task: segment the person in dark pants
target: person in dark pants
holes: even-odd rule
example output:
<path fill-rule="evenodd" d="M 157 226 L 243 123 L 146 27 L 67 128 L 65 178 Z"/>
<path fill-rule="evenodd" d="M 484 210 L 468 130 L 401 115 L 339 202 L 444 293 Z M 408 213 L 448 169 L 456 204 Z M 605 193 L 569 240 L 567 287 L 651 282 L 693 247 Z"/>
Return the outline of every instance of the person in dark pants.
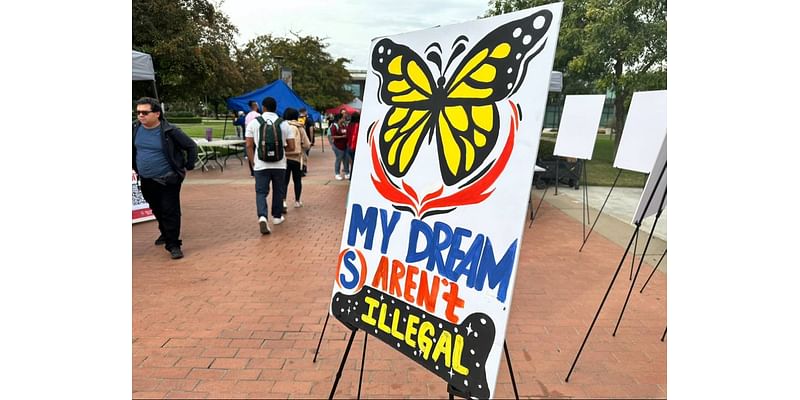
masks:
<path fill-rule="evenodd" d="M 141 191 L 157 219 L 160 235 L 155 242 L 156 246 L 164 244 L 172 259 L 183 258 L 180 236 L 181 219 L 180 196 L 181 185 L 186 175 L 186 171 L 194 168 L 198 153 L 196 143 L 179 128 L 170 124 L 164 119 L 161 106 L 157 99 L 145 97 L 136 102 L 137 121 L 132 125 L 132 155 L 133 169 L 139 177 L 141 184 Z"/>
<path fill-rule="evenodd" d="M 285 179 L 283 205 L 285 214 L 287 211 L 286 197 L 288 197 L 288 188 L 291 177 L 294 184 L 294 191 L 295 199 L 294 208 L 302 207 L 303 204 L 301 200 L 302 188 L 302 168 L 304 165 L 304 151 L 310 148 L 310 140 L 306 134 L 304 125 L 299 120 L 299 114 L 296 109 L 289 107 L 284 112 L 283 119 L 288 122 L 294 133 L 295 149 L 293 152 L 286 152 L 287 164 Z"/>
<path fill-rule="evenodd" d="M 256 206 L 259 228 L 262 235 L 271 233 L 268 218 L 267 198 L 270 184 L 272 185 L 272 202 L 271 211 L 273 225 L 278 225 L 284 222 L 285 218 L 282 214 L 283 209 L 282 204 L 285 197 L 284 188 L 284 182 L 287 163 L 285 155 L 278 161 L 267 162 L 262 160 L 257 156 L 257 138 L 263 133 L 260 120 L 256 119 L 247 124 L 245 136 L 248 159 L 254 171 L 255 178 Z M 276 113 L 277 107 L 276 99 L 270 97 L 265 97 L 262 102 L 264 112 L 261 116 L 265 122 L 275 123 L 279 118 Z M 289 153 L 294 152 L 294 134 L 288 123 L 284 120 L 279 126 L 284 151 Z"/>

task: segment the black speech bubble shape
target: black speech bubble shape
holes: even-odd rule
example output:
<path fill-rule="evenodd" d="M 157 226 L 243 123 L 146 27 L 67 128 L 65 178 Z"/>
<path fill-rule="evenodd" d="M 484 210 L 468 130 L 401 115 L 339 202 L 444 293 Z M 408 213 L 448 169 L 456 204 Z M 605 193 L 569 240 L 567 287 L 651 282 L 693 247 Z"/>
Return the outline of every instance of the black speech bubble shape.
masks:
<path fill-rule="evenodd" d="M 490 398 L 490 393 L 487 383 L 485 367 L 486 361 L 494 343 L 495 333 L 495 326 L 491 318 L 483 313 L 474 313 L 465 318 L 459 325 L 453 324 L 413 305 L 370 286 L 364 286 L 358 293 L 351 295 L 336 292 L 331 303 L 331 313 L 341 322 L 351 328 L 361 329 L 374 336 L 438 376 L 470 398 Z M 398 317 L 397 332 L 405 333 L 409 314 L 417 316 L 421 324 L 426 320 L 434 325 L 433 348 L 443 331 L 449 332 L 454 343 L 456 335 L 460 335 L 465 339 L 461 356 L 461 364 L 469 370 L 466 376 L 452 371 L 453 359 L 449 368 L 445 364 L 445 357 L 440 357 L 434 362 L 432 355 L 426 360 L 418 346 L 411 346 L 404 340 L 398 338 L 378 328 L 377 323 L 373 325 L 365 322 L 361 316 L 370 314 L 370 305 L 364 300 L 368 297 L 378 300 L 382 304 L 386 304 L 387 308 L 385 324 L 391 327 L 395 312 L 398 308 L 402 318 Z M 373 310 L 372 316 L 375 320 L 379 320 L 379 308 Z M 451 353 L 455 346 L 451 342 Z"/>

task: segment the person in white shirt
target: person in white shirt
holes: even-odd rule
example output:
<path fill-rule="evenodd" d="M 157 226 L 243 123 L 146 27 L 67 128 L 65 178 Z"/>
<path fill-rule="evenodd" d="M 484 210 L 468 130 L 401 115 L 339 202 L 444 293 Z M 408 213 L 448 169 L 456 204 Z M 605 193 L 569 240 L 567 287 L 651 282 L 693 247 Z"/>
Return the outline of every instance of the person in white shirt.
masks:
<path fill-rule="evenodd" d="M 256 155 L 256 144 L 255 137 L 259 134 L 260 122 L 256 119 L 249 122 L 246 127 L 245 137 L 248 160 L 254 172 L 255 180 L 256 203 L 259 227 L 262 234 L 272 233 L 268 221 L 268 212 L 266 199 L 269 192 L 270 182 L 273 190 L 271 205 L 272 223 L 276 225 L 281 224 L 285 218 L 282 214 L 285 185 L 285 172 L 287 164 L 285 155 L 281 160 L 274 162 L 266 162 L 259 159 Z M 295 151 L 294 131 L 285 120 L 280 125 L 282 140 L 285 152 L 291 152 Z M 278 120 L 276 99 L 267 96 L 262 102 L 264 112 L 261 117 L 272 122 Z"/>

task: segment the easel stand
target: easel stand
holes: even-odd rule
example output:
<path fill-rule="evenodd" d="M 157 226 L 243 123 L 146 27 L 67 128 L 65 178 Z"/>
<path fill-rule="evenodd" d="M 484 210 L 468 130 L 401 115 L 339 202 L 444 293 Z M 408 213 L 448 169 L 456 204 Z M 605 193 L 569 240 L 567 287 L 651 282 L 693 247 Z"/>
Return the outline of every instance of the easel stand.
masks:
<path fill-rule="evenodd" d="M 663 260 L 667 252 L 665 248 L 664 252 L 659 260 L 651 272 L 649 276 L 644 284 L 640 290 L 640 293 L 643 293 L 643 291 L 647 285 L 657 269 L 660 264 Z"/>
<path fill-rule="evenodd" d="M 332 387 L 328 399 L 332 400 L 339 382 L 351 348 L 356 333 L 358 328 L 348 327 L 352 330 L 344 353 Z M 519 400 L 519 395 L 507 345 L 507 342 L 504 341 L 504 351 L 509 371 L 516 400 Z M 363 375 L 367 343 L 368 333 L 364 330 L 364 342 L 362 356 L 358 386 L 357 399 L 360 399 L 361 390 L 363 379 Z M 471 397 L 467 394 L 463 393 L 456 388 L 448 384 L 447 391 L 451 400 L 456 396 L 467 399 Z"/>
<path fill-rule="evenodd" d="M 507 342 L 504 341 L 504 350 L 505 356 L 509 370 L 511 380 L 516 400 L 519 400 L 519 396 L 514 374 L 507 345 Z M 456 388 L 448 384 L 447 387 L 447 391 L 449 395 L 449 400 L 454 400 L 456 396 L 461 398 L 468 399 L 472 398 L 467 394 L 460 391 Z"/>
<path fill-rule="evenodd" d="M 593 230 L 600 217 L 605 206 L 612 192 L 615 187 L 620 176 L 623 170 L 620 169 L 606 197 L 588 233 L 584 238 L 583 243 L 578 251 L 581 252 L 585 244 Z"/>
<path fill-rule="evenodd" d="M 546 186 L 541 198 L 535 210 L 532 206 L 533 200 L 533 195 L 531 195 L 531 210 L 529 228 L 531 227 L 534 221 L 535 216 L 538 215 L 538 211 L 543 201 L 548 189 L 549 189 L 549 186 Z"/>
<path fill-rule="evenodd" d="M 317 357 L 321 344 L 328 322 L 330 316 L 330 312 L 326 312 L 326 319 L 323 327 L 318 345 L 315 351 L 315 354 L 312 362 L 316 362 Z"/>
<path fill-rule="evenodd" d="M 643 254 L 636 269 L 636 273 L 632 281 L 624 304 L 614 330 L 611 336 L 615 336 L 634 287 L 643 263 L 644 257 L 651 241 L 654 231 L 656 227 L 661 214 L 663 210 L 663 205 L 666 198 L 666 188 L 664 194 L 661 200 L 658 211 L 655 217 L 655 220 L 652 227 L 643 251 Z"/>
<path fill-rule="evenodd" d="M 570 369 L 564 381 L 569 383 L 569 379 L 573 371 L 597 320 L 602 309 L 612 288 L 624 262 L 641 226 L 641 220 L 636 221 L 635 228 L 627 245 L 623 255 L 614 274 L 606 292 L 601 302 L 583 341 L 578 351 Z M 646 211 L 649 207 L 652 201 L 656 191 L 654 189 L 650 194 L 645 207 Z M 666 169 L 666 164 L 656 182 L 655 187 L 658 187 L 661 180 Z M 663 207 L 663 202 L 666 197 L 666 191 L 661 201 L 661 204 L 659 208 L 659 215 L 661 207 Z"/>
<path fill-rule="evenodd" d="M 586 237 L 586 223 L 590 218 L 589 210 L 588 191 L 588 183 L 586 167 L 586 160 L 580 159 L 581 165 L 583 184 L 583 192 L 582 215 L 582 226 L 583 232 L 582 237 L 585 243 Z"/>

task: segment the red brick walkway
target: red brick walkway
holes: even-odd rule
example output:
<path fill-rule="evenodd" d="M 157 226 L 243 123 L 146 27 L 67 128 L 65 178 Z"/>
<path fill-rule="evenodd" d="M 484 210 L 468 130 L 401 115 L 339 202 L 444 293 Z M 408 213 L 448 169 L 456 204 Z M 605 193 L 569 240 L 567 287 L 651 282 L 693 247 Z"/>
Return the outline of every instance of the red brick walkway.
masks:
<path fill-rule="evenodd" d="M 316 147 L 311 155 L 310 174 L 304 179 L 303 208 L 290 210 L 286 221 L 264 237 L 259 233 L 255 212 L 253 180 L 237 160 L 229 160 L 226 170 L 192 171 L 182 190 L 184 259 L 173 261 L 162 247 L 152 245 L 158 235 L 155 221 L 133 225 L 133 398 L 327 398 L 350 332 L 331 317 L 316 364 L 311 362 L 326 316 L 343 225 L 348 183 L 333 180 L 333 155 L 326 142 L 324 154 Z M 629 286 L 628 273 L 621 274 L 569 383 L 563 381 L 624 250 L 597 234 L 580 254 L 581 224 L 545 202 L 532 229 L 525 230 L 507 340 L 521 398 L 666 398 L 666 342 L 659 342 L 666 323 L 666 276 L 657 271 L 643 295 L 635 291 L 616 338 L 610 335 Z M 362 398 L 447 398 L 446 383 L 372 337 L 368 342 Z M 335 397 L 355 398 L 361 361 L 363 333 L 358 332 Z M 496 392 L 497 398 L 514 398 L 508 371 L 502 362 Z"/>

